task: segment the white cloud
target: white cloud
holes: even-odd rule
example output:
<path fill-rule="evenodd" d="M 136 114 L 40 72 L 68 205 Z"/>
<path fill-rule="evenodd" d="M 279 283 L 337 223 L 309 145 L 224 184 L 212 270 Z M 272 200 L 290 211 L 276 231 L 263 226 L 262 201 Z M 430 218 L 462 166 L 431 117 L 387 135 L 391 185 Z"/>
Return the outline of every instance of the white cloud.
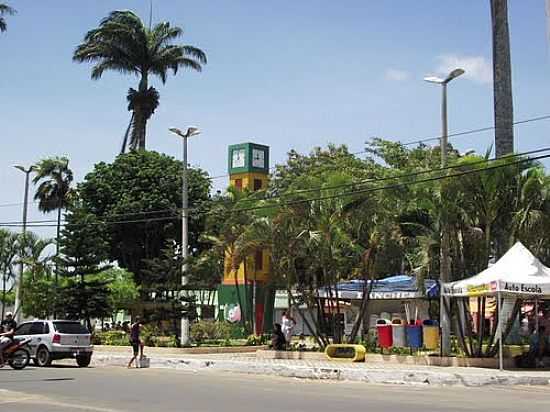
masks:
<path fill-rule="evenodd" d="M 396 81 L 404 81 L 409 79 L 410 77 L 410 73 L 406 71 L 392 68 L 390 68 L 385 71 L 385 77 L 387 80 Z"/>
<path fill-rule="evenodd" d="M 456 68 L 462 68 L 465 70 L 464 77 L 476 82 L 487 85 L 492 84 L 493 75 L 491 62 L 483 56 L 467 56 L 452 54 L 438 56 L 439 65 L 436 69 L 437 74 L 444 76 Z"/>

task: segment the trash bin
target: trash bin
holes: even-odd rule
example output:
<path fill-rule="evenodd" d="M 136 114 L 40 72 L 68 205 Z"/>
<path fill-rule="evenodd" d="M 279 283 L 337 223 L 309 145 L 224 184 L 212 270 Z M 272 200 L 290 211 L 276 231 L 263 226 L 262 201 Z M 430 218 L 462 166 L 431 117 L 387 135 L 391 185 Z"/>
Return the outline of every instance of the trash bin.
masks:
<path fill-rule="evenodd" d="M 416 325 L 406 325 L 406 333 L 407 345 L 411 348 L 418 349 L 423 346 L 422 337 L 423 339 L 422 332 L 422 326 Z"/>
<path fill-rule="evenodd" d="M 395 319 L 399 319 L 403 321 L 404 318 L 401 313 L 393 313 L 391 314 L 392 324 Z"/>
<path fill-rule="evenodd" d="M 405 329 L 400 319 L 394 319 L 392 322 L 392 331 L 393 347 L 406 347 L 406 344 Z"/>
<path fill-rule="evenodd" d="M 388 348 L 392 347 L 393 343 L 392 326 L 387 320 L 383 319 L 378 319 L 377 323 L 378 345 L 382 348 Z"/>
<path fill-rule="evenodd" d="M 379 316 L 376 314 L 371 314 L 369 320 L 369 328 L 373 328 L 376 327 L 377 321 L 379 320 Z"/>
<path fill-rule="evenodd" d="M 391 314 L 388 312 L 382 312 L 380 315 L 380 319 L 385 319 L 383 320 L 391 321 Z"/>
<path fill-rule="evenodd" d="M 423 323 L 423 340 L 425 349 L 433 350 L 438 349 L 440 341 L 439 332 L 439 326 L 437 321 L 425 320 Z"/>

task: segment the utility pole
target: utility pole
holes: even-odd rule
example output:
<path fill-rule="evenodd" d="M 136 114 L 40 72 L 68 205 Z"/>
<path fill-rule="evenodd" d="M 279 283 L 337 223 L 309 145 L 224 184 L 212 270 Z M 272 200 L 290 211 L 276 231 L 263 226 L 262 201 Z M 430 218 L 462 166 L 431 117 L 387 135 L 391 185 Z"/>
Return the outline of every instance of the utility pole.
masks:
<path fill-rule="evenodd" d="M 458 68 L 449 73 L 447 77 L 443 79 L 436 77 L 427 77 L 423 80 L 443 86 L 442 87 L 441 118 L 442 130 L 440 141 L 441 159 L 441 167 L 444 168 L 448 165 L 447 155 L 448 143 L 448 128 L 447 105 L 447 85 L 450 81 L 464 73 L 463 69 Z M 441 187 L 442 208 L 440 215 L 441 244 L 440 249 L 440 283 L 446 283 L 451 281 L 450 239 L 449 233 L 447 212 L 443 204 L 446 198 L 446 192 L 444 189 L 444 183 Z M 450 337 L 451 327 L 449 314 L 447 310 L 449 307 L 449 297 L 444 297 L 441 289 L 440 294 L 440 324 L 442 337 L 441 338 L 441 355 L 448 356 L 450 352 Z"/>
<path fill-rule="evenodd" d="M 187 142 L 189 137 L 200 134 L 200 130 L 195 127 L 189 127 L 185 133 L 176 128 L 170 128 L 169 131 L 183 138 L 183 161 L 182 184 L 182 270 L 182 275 L 181 282 L 182 286 L 186 286 L 188 283 L 187 269 L 188 249 L 188 191 L 187 156 L 188 158 Z M 188 346 L 190 341 L 189 336 L 189 319 L 186 313 L 181 319 L 181 331 L 180 342 L 182 346 Z"/>
<path fill-rule="evenodd" d="M 21 321 L 22 308 L 21 310 L 22 303 L 21 296 L 23 284 L 24 265 L 22 257 L 20 255 L 20 263 L 19 272 L 16 277 L 15 282 L 15 300 L 14 315 L 15 321 L 19 324 Z M 25 247 L 27 221 L 28 201 L 29 181 L 30 173 L 34 171 L 34 165 L 26 169 L 22 166 L 16 164 L 15 168 L 25 173 L 25 187 L 24 192 L 23 215 L 22 240 L 21 244 Z"/>

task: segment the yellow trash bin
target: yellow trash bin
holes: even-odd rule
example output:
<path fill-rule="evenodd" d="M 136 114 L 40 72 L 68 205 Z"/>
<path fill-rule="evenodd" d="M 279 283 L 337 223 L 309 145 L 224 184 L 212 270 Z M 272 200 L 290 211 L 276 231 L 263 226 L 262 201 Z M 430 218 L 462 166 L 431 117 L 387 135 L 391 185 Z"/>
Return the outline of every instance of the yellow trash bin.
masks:
<path fill-rule="evenodd" d="M 354 362 L 363 362 L 365 359 L 366 349 L 363 345 L 353 344 L 329 344 L 325 350 L 325 354 L 329 360 L 349 361 Z"/>
<path fill-rule="evenodd" d="M 434 350 L 438 348 L 440 343 L 439 327 L 437 322 L 431 321 L 424 321 L 423 328 L 423 341 L 425 349 Z"/>

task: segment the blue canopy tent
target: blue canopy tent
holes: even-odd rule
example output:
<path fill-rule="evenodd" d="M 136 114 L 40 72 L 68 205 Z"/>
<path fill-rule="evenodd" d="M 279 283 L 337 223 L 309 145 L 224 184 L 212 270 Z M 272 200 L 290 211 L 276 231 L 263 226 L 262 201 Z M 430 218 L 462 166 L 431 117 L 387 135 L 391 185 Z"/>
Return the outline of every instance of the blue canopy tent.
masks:
<path fill-rule="evenodd" d="M 424 283 L 425 293 L 418 288 L 417 281 L 414 276 L 404 275 L 396 275 L 382 279 L 371 281 L 369 280 L 366 289 L 370 291 L 369 299 L 376 300 L 397 300 L 427 298 L 435 298 L 439 296 L 439 285 L 437 281 L 430 279 L 426 279 Z M 365 288 L 365 280 L 350 280 L 352 281 L 341 282 L 337 284 L 338 296 L 339 299 L 345 299 L 358 300 L 363 299 L 363 292 Z M 321 288 L 319 291 L 319 297 L 324 298 L 336 298 L 334 289 L 331 297 L 329 293 L 328 288 Z"/>

